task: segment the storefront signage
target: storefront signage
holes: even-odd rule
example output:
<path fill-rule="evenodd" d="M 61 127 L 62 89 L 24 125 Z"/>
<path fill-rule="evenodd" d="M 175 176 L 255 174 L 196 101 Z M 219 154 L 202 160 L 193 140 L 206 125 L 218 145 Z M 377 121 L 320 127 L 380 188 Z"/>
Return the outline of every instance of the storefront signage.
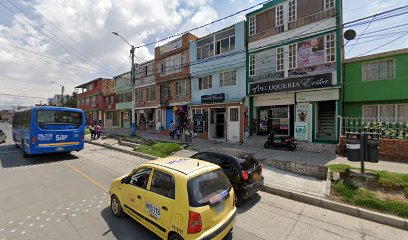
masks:
<path fill-rule="evenodd" d="M 257 94 L 277 92 L 289 91 L 310 89 L 327 87 L 331 86 L 332 82 L 332 76 L 331 72 L 326 74 L 323 74 L 311 76 L 295 78 L 290 78 L 281 80 L 277 80 L 259 83 L 252 83 L 250 86 L 250 94 Z"/>
<path fill-rule="evenodd" d="M 296 93 L 296 102 L 311 102 L 324 101 L 335 100 L 339 100 L 339 90 L 337 89 L 327 89 L 329 90 L 324 90 L 305 92 L 300 92 Z"/>
<path fill-rule="evenodd" d="M 295 126 L 295 138 L 300 141 L 308 141 L 309 139 L 309 127 L 311 120 L 311 105 L 309 104 L 298 104 L 297 106 L 296 104 L 295 119 L 296 117 Z"/>
<path fill-rule="evenodd" d="M 182 38 L 179 38 L 167 43 L 160 47 L 160 55 L 161 55 L 174 50 L 182 47 Z"/>
<path fill-rule="evenodd" d="M 203 125 L 204 118 L 204 114 L 194 114 L 194 132 L 197 133 L 203 133 L 204 123 Z"/>
<path fill-rule="evenodd" d="M 225 99 L 225 94 L 223 93 L 218 94 L 206 95 L 201 96 L 201 101 L 202 103 L 206 103 L 223 102 Z"/>

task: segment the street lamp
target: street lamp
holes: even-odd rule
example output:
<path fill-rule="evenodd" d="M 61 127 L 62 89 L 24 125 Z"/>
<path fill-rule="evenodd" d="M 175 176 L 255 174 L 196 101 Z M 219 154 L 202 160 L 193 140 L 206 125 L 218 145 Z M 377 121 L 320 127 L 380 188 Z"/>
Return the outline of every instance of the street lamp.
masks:
<path fill-rule="evenodd" d="M 61 100 L 60 105 L 63 106 L 64 106 L 63 100 L 64 94 L 64 86 L 54 81 L 50 82 L 58 85 L 61 86 Z"/>
<path fill-rule="evenodd" d="M 126 43 L 131 47 L 130 53 L 131 55 L 131 76 L 132 96 L 132 109 L 131 125 L 131 136 L 135 136 L 136 134 L 136 130 L 135 111 L 135 88 L 134 90 L 135 84 L 135 75 L 134 58 L 135 46 L 131 44 L 124 38 L 119 34 L 116 32 L 111 32 L 115 35 L 119 37 Z"/>

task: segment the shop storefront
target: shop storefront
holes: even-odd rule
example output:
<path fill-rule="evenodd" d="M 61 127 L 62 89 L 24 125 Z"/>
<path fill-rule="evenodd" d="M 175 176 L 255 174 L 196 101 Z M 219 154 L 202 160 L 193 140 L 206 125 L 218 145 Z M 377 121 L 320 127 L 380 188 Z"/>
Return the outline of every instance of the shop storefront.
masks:
<path fill-rule="evenodd" d="M 193 127 L 194 132 L 197 137 L 201 139 L 214 139 L 229 142 L 243 142 L 243 114 L 243 98 L 235 99 L 225 99 L 225 93 L 215 94 L 201 96 L 201 102 L 197 103 L 190 103 L 191 120 L 191 124 Z"/>

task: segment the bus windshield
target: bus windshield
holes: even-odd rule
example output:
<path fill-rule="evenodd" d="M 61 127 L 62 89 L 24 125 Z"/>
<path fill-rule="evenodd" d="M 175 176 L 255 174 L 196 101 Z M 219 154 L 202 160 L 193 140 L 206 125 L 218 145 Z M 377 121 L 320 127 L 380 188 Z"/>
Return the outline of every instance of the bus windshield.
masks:
<path fill-rule="evenodd" d="M 39 126 L 44 125 L 58 125 L 62 124 L 73 125 L 78 125 L 78 126 L 82 124 L 82 114 L 81 112 L 77 112 L 60 110 L 40 110 L 38 111 L 37 112 L 37 123 Z"/>

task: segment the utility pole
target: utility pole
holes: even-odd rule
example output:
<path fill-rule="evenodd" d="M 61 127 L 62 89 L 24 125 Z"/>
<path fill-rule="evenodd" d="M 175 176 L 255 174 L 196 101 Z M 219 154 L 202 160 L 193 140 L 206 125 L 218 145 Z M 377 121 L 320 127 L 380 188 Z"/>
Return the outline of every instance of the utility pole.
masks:
<path fill-rule="evenodd" d="M 64 105 L 64 86 L 61 86 L 61 103 L 60 103 L 63 108 Z"/>
<path fill-rule="evenodd" d="M 136 99 L 135 92 L 135 73 L 134 58 L 135 46 L 131 44 L 124 38 L 116 32 L 111 32 L 115 35 L 119 37 L 131 47 L 130 53 L 131 55 L 131 85 L 132 97 L 131 122 L 131 136 L 135 136 L 136 134 L 136 129 L 135 110 L 135 103 Z"/>

